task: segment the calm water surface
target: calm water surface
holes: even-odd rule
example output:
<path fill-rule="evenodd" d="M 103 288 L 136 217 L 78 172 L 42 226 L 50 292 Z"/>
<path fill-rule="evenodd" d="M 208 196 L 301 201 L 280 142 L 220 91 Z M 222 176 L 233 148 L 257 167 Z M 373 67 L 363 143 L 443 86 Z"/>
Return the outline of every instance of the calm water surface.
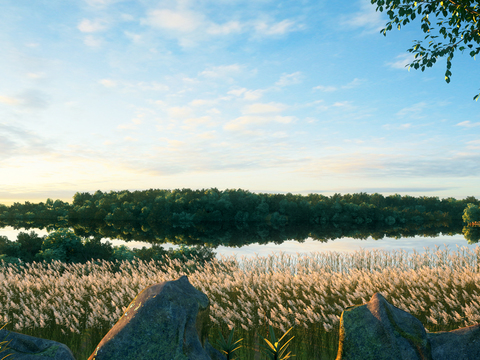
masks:
<path fill-rule="evenodd" d="M 404 250 L 410 254 L 414 250 L 420 253 L 424 253 L 427 247 L 431 250 L 436 251 L 436 244 L 442 250 L 447 246 L 452 252 L 457 250 L 457 244 L 460 248 L 465 247 L 473 251 L 479 244 L 470 245 L 462 235 L 446 236 L 448 235 L 443 235 L 436 237 L 422 237 L 418 236 L 410 238 L 402 238 L 398 239 L 386 237 L 379 240 L 375 240 L 370 237 L 365 240 L 350 238 L 345 238 L 333 240 L 323 243 L 309 238 L 302 243 L 294 240 L 286 241 L 279 245 L 273 243 L 266 245 L 253 244 L 244 246 L 240 248 L 233 248 L 222 246 L 214 249 L 219 259 L 223 256 L 231 256 L 236 255 L 240 261 L 242 256 L 248 258 L 259 256 L 267 256 L 273 253 L 283 252 L 289 254 L 333 251 L 352 253 L 361 249 L 368 250 L 378 249 L 387 251 Z M 102 242 L 110 241 L 113 246 L 117 246 L 124 245 L 132 249 L 134 248 L 151 247 L 151 244 L 144 242 L 126 242 L 122 240 L 114 239 L 103 239 Z M 6 236 L 13 241 L 21 230 L 16 230 L 11 227 L 0 228 L 0 236 Z M 179 246 L 167 243 L 162 245 L 165 249 L 171 248 L 175 249 Z M 36 229 L 35 232 L 41 236 L 49 234 L 46 230 L 42 230 Z"/>

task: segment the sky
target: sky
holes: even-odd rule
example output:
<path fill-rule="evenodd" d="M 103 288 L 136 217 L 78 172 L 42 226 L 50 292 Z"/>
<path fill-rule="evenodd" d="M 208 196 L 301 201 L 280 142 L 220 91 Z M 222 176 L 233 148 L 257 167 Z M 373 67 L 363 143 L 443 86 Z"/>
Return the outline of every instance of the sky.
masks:
<path fill-rule="evenodd" d="M 297 0 L 293 1 L 269 0 L 156 0 L 45 0 L 33 1 L 1 0 L 0 19 L 0 203 L 44 201 L 48 198 L 70 201 L 76 192 L 190 188 L 246 189 L 253 192 L 342 194 L 358 192 L 463 198 L 480 194 L 480 103 L 472 100 L 480 91 L 479 61 L 459 52 L 454 55 L 451 82 L 444 82 L 445 59 L 423 72 L 405 67 L 414 57 L 406 50 L 425 36 L 417 20 L 401 29 L 379 34 L 389 19 L 367 0 Z"/>

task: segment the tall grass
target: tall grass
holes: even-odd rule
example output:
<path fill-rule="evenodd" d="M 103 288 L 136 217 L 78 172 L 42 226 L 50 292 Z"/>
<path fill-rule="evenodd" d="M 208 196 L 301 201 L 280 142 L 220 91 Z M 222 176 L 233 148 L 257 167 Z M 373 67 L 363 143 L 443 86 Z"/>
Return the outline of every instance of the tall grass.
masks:
<path fill-rule="evenodd" d="M 429 331 L 447 331 L 480 322 L 480 246 L 471 251 L 457 246 L 457 252 L 452 252 L 448 249 L 431 251 L 427 248 L 424 254 L 414 253 L 409 255 L 404 251 L 361 250 L 352 254 L 335 252 L 289 255 L 282 253 L 250 259 L 230 257 L 222 257 L 200 266 L 193 259 L 183 263 L 177 260 L 122 262 L 118 268 L 108 262 L 65 265 L 57 261 L 50 263 L 35 263 L 18 266 L 0 263 L 0 323 L 8 323 L 5 329 L 62 342 L 71 349 L 77 360 L 86 360 L 103 337 L 122 315 L 127 306 L 140 291 L 153 284 L 176 279 L 182 275 L 187 275 L 191 284 L 207 295 L 210 300 L 210 344 L 216 344 L 219 330 L 226 336 L 234 326 L 237 338 L 243 338 L 243 347 L 236 352 L 243 359 L 261 359 L 258 344 L 268 336 L 269 325 L 274 327 L 279 337 L 291 327 L 290 336 L 296 336 L 288 346 L 297 359 L 334 359 L 337 353 L 339 320 L 341 313 L 346 307 L 367 302 L 375 292 L 381 292 L 389 302 L 417 317 Z"/>

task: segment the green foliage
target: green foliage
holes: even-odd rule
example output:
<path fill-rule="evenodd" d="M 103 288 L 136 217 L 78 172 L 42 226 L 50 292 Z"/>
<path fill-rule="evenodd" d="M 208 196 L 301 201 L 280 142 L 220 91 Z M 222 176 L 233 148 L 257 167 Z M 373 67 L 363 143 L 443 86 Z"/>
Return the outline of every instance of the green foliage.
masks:
<path fill-rule="evenodd" d="M 216 246 L 242 246 L 248 241 L 262 243 L 273 242 L 280 243 L 289 238 L 305 239 L 311 237 L 323 241 L 347 236 L 360 238 L 409 235 L 412 231 L 426 235 L 436 235 L 448 228 L 448 232 L 460 233 L 463 225 L 462 218 L 463 211 L 468 203 L 480 204 L 473 196 L 463 200 L 393 195 L 385 196 L 377 193 L 337 194 L 327 197 L 320 194 L 258 194 L 240 189 L 228 189 L 221 191 L 214 188 L 200 190 L 182 189 L 168 190 L 154 189 L 133 192 L 127 191 L 114 192 L 76 193 L 72 204 L 50 199 L 44 203 L 34 204 L 27 202 L 0 209 L 0 224 L 13 226 L 17 228 L 47 228 L 49 232 L 65 228 L 73 228 L 76 235 L 85 239 L 98 238 L 114 238 L 161 243 Z M 77 257 L 76 261 L 87 261 L 92 258 L 115 259 L 113 248 L 94 240 L 89 240 L 81 250 L 70 252 L 71 257 Z M 9 245 L 10 256 L 29 262 L 40 243 L 40 239 L 27 239 L 30 245 Z M 132 258 L 126 251 L 118 250 L 116 255 L 121 259 Z M 67 256 L 58 249 L 60 256 Z"/>
<path fill-rule="evenodd" d="M 212 249 L 200 246 L 191 247 L 182 245 L 177 249 L 164 250 L 161 246 L 155 245 L 148 249 L 144 246 L 141 250 L 135 249 L 131 250 L 125 245 L 112 247 L 111 242 L 101 243 L 101 237 L 83 238 L 75 234 L 72 230 L 64 228 L 51 232 L 48 236 L 40 237 L 34 232 L 26 233 L 21 231 L 17 236 L 17 241 L 10 241 L 6 236 L 0 236 L 0 259 L 6 263 L 15 264 L 30 263 L 34 261 L 43 261 L 50 262 L 57 260 L 66 263 L 83 263 L 94 260 L 116 261 L 115 269 L 119 267 L 121 261 L 132 261 L 136 259 L 147 261 L 154 260 L 163 262 L 167 258 L 173 260 L 177 259 L 184 263 L 194 259 L 195 265 L 190 266 L 192 271 L 215 258 L 216 254 Z"/>
<path fill-rule="evenodd" d="M 114 250 L 110 242 L 101 243 L 101 236 L 91 238 L 87 238 L 83 240 L 84 247 L 82 253 L 82 261 L 88 261 L 93 259 L 98 260 L 106 260 L 114 258 Z"/>
<path fill-rule="evenodd" d="M 134 254 L 128 247 L 124 245 L 119 245 L 121 246 L 116 246 L 114 249 L 113 257 L 117 260 L 122 261 L 132 261 L 134 258 Z"/>
<path fill-rule="evenodd" d="M 17 243 L 20 247 L 20 253 L 18 254 L 22 261 L 26 262 L 30 262 L 34 261 L 36 255 L 42 248 L 43 241 L 45 240 L 45 236 L 40 238 L 34 231 L 29 232 L 31 233 L 21 232 L 17 235 Z"/>
<path fill-rule="evenodd" d="M 227 342 L 225 339 L 223 335 L 219 329 L 219 334 L 220 336 L 218 341 L 217 339 L 217 344 L 216 344 L 220 349 L 220 351 L 226 355 L 226 360 L 230 360 L 234 359 L 233 354 L 235 351 L 242 347 L 241 345 L 236 347 L 237 343 L 241 342 L 244 339 L 240 339 L 234 342 L 232 342 L 233 340 L 234 328 L 232 328 L 229 336 Z"/>
<path fill-rule="evenodd" d="M 270 342 L 267 338 L 262 339 L 266 342 L 267 346 L 260 344 L 259 345 L 266 356 L 271 360 L 286 360 L 295 355 L 291 355 L 291 352 L 290 352 L 284 356 L 283 355 L 287 348 L 290 342 L 294 337 L 290 338 L 282 347 L 280 343 L 283 339 L 293 327 L 288 330 L 281 338 L 277 340 L 273 328 L 270 324 L 269 330 L 270 336 Z M 238 343 L 244 339 L 240 339 L 234 342 L 233 341 L 234 328 L 232 328 L 229 336 L 227 342 L 225 339 L 221 331 L 219 329 L 219 339 L 216 344 L 220 349 L 222 353 L 226 355 L 227 360 L 234 359 L 233 354 L 236 350 L 240 349 L 242 346 L 237 346 Z"/>
<path fill-rule="evenodd" d="M 480 226 L 472 226 L 471 227 L 472 223 L 480 222 L 480 206 L 470 203 L 469 203 L 465 209 L 463 215 L 462 219 L 466 224 L 463 229 L 463 233 L 465 238 L 468 242 L 470 244 L 478 243 L 480 239 Z"/>
<path fill-rule="evenodd" d="M 469 48 L 469 55 L 474 58 L 480 51 L 480 42 L 480 7 L 478 1 L 470 0 L 442 1 L 438 0 L 426 1 L 402 0 L 371 0 L 371 4 L 377 4 L 376 10 L 381 12 L 386 11 L 391 21 L 387 23 L 385 28 L 380 31 L 386 37 L 386 32 L 395 28 L 399 29 L 414 20 L 417 16 L 421 17 L 421 28 L 426 35 L 424 41 L 428 41 L 428 46 L 424 47 L 423 42 L 415 39 L 413 47 L 407 50 L 415 55 L 414 61 L 408 64 L 409 68 L 420 69 L 424 71 L 426 67 L 432 67 L 439 57 L 447 57 L 447 62 L 445 74 L 445 82 L 450 83 L 452 59 L 456 50 L 463 51 Z M 438 29 L 438 35 L 432 35 L 433 26 L 431 22 L 434 15 Z M 436 40 L 440 36 L 449 41 L 445 44 Z M 478 100 L 480 93 L 472 99 Z"/>
<path fill-rule="evenodd" d="M 465 223 L 469 224 L 471 223 L 480 221 L 480 207 L 477 205 L 470 203 L 467 206 L 464 210 L 462 218 Z"/>
<path fill-rule="evenodd" d="M 7 347 L 11 340 L 9 342 L 5 341 L 0 342 L 0 353 L 5 351 L 9 349 Z M 14 354 L 9 354 L 5 356 L 0 360 L 3 360 L 12 355 Z M 5 326 L 6 324 L 0 328 L 1 331 Z M 7 343 L 4 348 L 3 344 L 4 344 Z"/>
<path fill-rule="evenodd" d="M 54 260 L 58 260 L 65 263 L 77 262 L 81 253 L 83 248 L 82 239 L 69 229 L 63 228 L 49 234 L 44 240 L 41 246 L 41 250 L 35 256 L 36 259 L 40 261 L 45 260 L 46 262 L 50 262 Z"/>
<path fill-rule="evenodd" d="M 479 242 L 480 238 L 480 228 L 478 227 L 473 227 L 467 226 L 463 228 L 463 235 L 469 244 L 474 244 Z"/>
<path fill-rule="evenodd" d="M 268 346 L 261 344 L 262 350 L 267 355 L 270 360 L 285 360 L 296 355 L 291 355 L 291 351 L 284 356 L 283 355 L 286 350 L 289 343 L 294 337 L 290 338 L 282 347 L 280 343 L 283 339 L 293 327 L 288 330 L 281 338 L 277 340 L 272 326 L 270 324 L 269 330 L 271 341 L 264 339 Z"/>

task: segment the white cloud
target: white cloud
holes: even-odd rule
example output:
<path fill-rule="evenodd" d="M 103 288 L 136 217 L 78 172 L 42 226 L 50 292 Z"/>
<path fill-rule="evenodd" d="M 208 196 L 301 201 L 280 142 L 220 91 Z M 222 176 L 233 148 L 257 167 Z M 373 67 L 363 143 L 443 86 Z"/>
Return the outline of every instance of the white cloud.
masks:
<path fill-rule="evenodd" d="M 253 33 L 258 36 L 272 36 L 281 35 L 302 29 L 304 26 L 292 20 L 286 19 L 277 22 L 270 20 L 261 19 L 250 21 L 228 20 L 222 23 L 217 23 L 211 20 L 203 13 L 199 11 L 194 11 L 187 8 L 189 2 L 179 1 L 177 9 L 165 8 L 158 8 L 147 11 L 147 16 L 140 21 L 140 23 L 158 29 L 169 31 L 171 36 L 176 37 L 182 47 L 191 47 L 196 45 L 201 41 L 205 41 L 214 36 L 225 36 L 249 32 Z"/>
<path fill-rule="evenodd" d="M 132 130 L 136 128 L 135 124 L 131 123 L 129 124 L 121 124 L 117 126 L 118 129 L 123 130 Z"/>
<path fill-rule="evenodd" d="M 160 100 L 156 100 L 154 101 L 153 102 L 153 103 L 162 107 L 168 106 L 166 105 L 168 104 L 164 101 Z"/>
<path fill-rule="evenodd" d="M 354 78 L 351 82 L 343 86 L 342 85 L 342 89 L 348 89 L 356 87 L 364 83 L 364 80 L 358 78 Z"/>
<path fill-rule="evenodd" d="M 6 104 L 9 105 L 19 105 L 21 102 L 21 100 L 17 98 L 6 96 L 0 96 L 0 103 Z"/>
<path fill-rule="evenodd" d="M 224 65 L 213 67 L 211 67 L 201 72 L 199 75 L 212 78 L 225 77 L 233 75 L 234 73 L 238 73 L 242 71 L 242 66 L 238 64 L 233 64 L 229 65 Z"/>
<path fill-rule="evenodd" d="M 135 91 L 139 90 L 144 91 L 167 91 L 170 89 L 167 85 L 153 81 L 149 82 L 145 82 L 141 81 L 141 82 L 134 83 L 123 81 L 118 82 L 110 79 L 100 79 L 99 83 L 106 87 L 110 88 L 120 86 L 130 91 Z"/>
<path fill-rule="evenodd" d="M 251 101 L 257 100 L 263 96 L 264 90 L 260 90 L 250 90 L 245 92 L 244 95 L 244 99 L 247 100 L 253 100 Z"/>
<path fill-rule="evenodd" d="M 355 79 L 345 85 L 343 85 L 339 88 L 334 86 L 325 86 L 321 85 L 314 87 L 313 86 L 313 90 L 319 90 L 325 92 L 331 92 L 336 91 L 340 89 L 350 89 L 358 86 L 364 83 L 364 80 L 357 78 L 353 78 Z"/>
<path fill-rule="evenodd" d="M 366 143 L 365 142 L 364 140 L 358 139 L 344 139 L 343 141 L 347 143 L 362 144 Z"/>
<path fill-rule="evenodd" d="M 174 148 L 176 148 L 171 150 L 178 150 L 178 148 L 183 146 L 187 144 L 183 141 L 178 140 L 174 139 L 161 138 L 161 140 L 167 142 L 169 146 Z"/>
<path fill-rule="evenodd" d="M 235 96 L 240 96 L 246 92 L 248 90 L 245 88 L 236 88 L 238 89 L 233 89 L 227 92 L 227 94 L 231 94 Z"/>
<path fill-rule="evenodd" d="M 85 0 L 87 4 L 93 7 L 101 8 L 106 7 L 115 3 L 117 3 L 122 1 L 124 0 Z"/>
<path fill-rule="evenodd" d="M 212 105 L 217 103 L 217 100 L 198 99 L 197 99 L 193 99 L 189 104 L 189 105 L 194 106 L 199 106 Z"/>
<path fill-rule="evenodd" d="M 95 36 L 87 35 L 84 40 L 84 44 L 90 47 L 92 47 L 97 48 L 101 46 L 103 42 L 102 39 L 94 37 Z"/>
<path fill-rule="evenodd" d="M 408 69 L 407 65 L 413 62 L 414 58 L 414 54 L 401 54 L 395 57 L 396 61 L 390 62 L 388 62 L 385 64 L 392 68 L 399 69 L 408 70 Z"/>
<path fill-rule="evenodd" d="M 366 28 L 365 33 L 369 34 L 378 33 L 384 26 L 387 21 L 385 19 L 381 12 L 375 11 L 376 7 L 366 0 L 359 0 L 360 7 L 360 11 L 347 15 L 343 16 L 340 22 L 340 25 L 349 27 L 354 28 Z"/>
<path fill-rule="evenodd" d="M 117 86 L 117 83 L 115 81 L 108 79 L 103 79 L 99 81 L 100 84 L 104 86 L 109 88 Z"/>
<path fill-rule="evenodd" d="M 224 129 L 231 131 L 243 131 L 249 125 L 262 125 L 268 123 L 274 122 L 284 124 L 290 123 L 296 119 L 290 116 L 256 116 L 248 115 L 246 116 L 242 116 L 235 119 L 225 124 Z"/>
<path fill-rule="evenodd" d="M 172 107 L 168 109 L 168 113 L 170 117 L 177 118 L 183 118 L 188 117 L 190 116 L 192 112 L 190 108 L 186 107 Z"/>
<path fill-rule="evenodd" d="M 467 142 L 468 145 L 467 146 L 468 149 L 475 150 L 480 149 L 480 140 L 475 140 Z"/>
<path fill-rule="evenodd" d="M 275 84 L 275 85 L 280 86 L 285 86 L 300 83 L 301 81 L 302 76 L 301 72 L 298 71 L 290 74 L 283 74 L 280 78 Z"/>
<path fill-rule="evenodd" d="M 416 118 L 416 119 L 425 117 L 422 113 L 425 108 L 428 105 L 424 102 L 420 102 L 408 107 L 403 108 L 398 112 L 395 114 L 400 117 L 405 117 Z"/>
<path fill-rule="evenodd" d="M 102 31 L 106 29 L 108 25 L 106 21 L 102 19 L 88 20 L 90 19 L 83 19 L 77 27 L 81 32 L 88 33 L 92 33 Z"/>
<path fill-rule="evenodd" d="M 44 78 L 46 77 L 45 73 L 41 72 L 39 73 L 27 73 L 27 77 L 31 79 L 39 79 Z"/>
<path fill-rule="evenodd" d="M 212 23 L 207 29 L 207 33 L 215 35 L 227 35 L 231 33 L 237 33 L 241 32 L 244 26 L 237 21 L 230 21 L 221 25 Z"/>
<path fill-rule="evenodd" d="M 124 31 L 125 36 L 129 39 L 134 43 L 136 44 L 140 43 L 142 39 L 142 35 L 136 34 L 128 31 Z"/>
<path fill-rule="evenodd" d="M 52 139 L 45 139 L 32 132 L 17 126 L 3 123 L 0 122 L 0 161 L 9 158 L 17 157 L 17 158 L 25 156 L 30 157 L 34 157 L 53 153 L 53 151 L 50 147 L 55 143 Z M 8 174 L 2 173 L 2 176 Z"/>
<path fill-rule="evenodd" d="M 285 139 L 283 138 L 288 138 L 288 133 L 287 133 L 283 131 L 279 131 L 281 132 L 276 132 L 270 135 L 273 137 L 276 138 Z"/>
<path fill-rule="evenodd" d="M 20 93 L 17 98 L 19 101 L 17 104 L 25 108 L 40 109 L 46 108 L 48 106 L 47 95 L 45 92 L 39 90 L 33 89 L 29 89 Z"/>
<path fill-rule="evenodd" d="M 468 128 L 480 126 L 480 122 L 472 123 L 469 121 L 462 121 L 464 122 L 457 123 L 456 126 L 466 127 Z"/>
<path fill-rule="evenodd" d="M 151 82 L 141 82 L 137 83 L 137 86 L 142 90 L 164 91 L 168 91 L 169 89 L 170 88 L 166 85 L 161 83 L 155 82 L 157 81 L 153 81 Z"/>
<path fill-rule="evenodd" d="M 136 116 L 138 117 L 132 119 L 131 122 L 132 123 L 125 124 L 121 124 L 117 126 L 118 129 L 123 130 L 132 130 L 137 129 L 137 125 L 139 125 L 143 123 L 142 116 L 143 118 L 145 114 L 140 114 Z"/>
<path fill-rule="evenodd" d="M 193 118 L 189 118 L 183 121 L 184 125 L 182 128 L 186 130 L 193 130 L 198 126 L 207 126 L 211 127 L 216 126 L 216 124 L 212 119 L 210 116 L 201 116 L 203 117 Z"/>
<path fill-rule="evenodd" d="M 129 21 L 134 21 L 135 19 L 133 15 L 124 13 L 125 14 L 121 14 L 121 19 L 124 21 L 131 22 Z"/>
<path fill-rule="evenodd" d="M 300 25 L 295 26 L 295 22 L 287 19 L 281 21 L 276 23 L 270 24 L 264 21 L 255 21 L 254 26 L 256 32 L 262 35 L 282 35 L 286 33 L 298 30 L 303 27 Z"/>
<path fill-rule="evenodd" d="M 412 125 L 411 123 L 405 123 L 403 124 L 398 125 L 396 124 L 385 124 L 381 127 L 387 130 L 404 130 L 409 129 L 413 126 Z"/>
<path fill-rule="evenodd" d="M 280 112 L 286 109 L 288 107 L 283 104 L 279 103 L 269 102 L 271 103 L 257 103 L 245 106 L 242 111 L 244 114 L 265 113 Z"/>
<path fill-rule="evenodd" d="M 343 101 L 341 102 L 336 102 L 331 105 L 334 107 L 348 107 L 346 108 L 350 107 L 350 102 L 348 101 Z"/>
<path fill-rule="evenodd" d="M 137 118 L 132 119 L 132 123 L 136 125 L 139 125 L 143 123 L 143 120 L 140 118 L 144 117 L 144 114 L 141 114 L 136 117 Z"/>
<path fill-rule="evenodd" d="M 216 131 L 208 131 L 210 132 L 206 132 L 198 134 L 194 137 L 196 137 L 202 140 L 211 140 L 216 138 Z"/>
<path fill-rule="evenodd" d="M 337 90 L 339 89 L 333 86 L 326 86 L 320 85 L 313 88 L 315 90 L 320 90 L 324 92 L 332 92 Z"/>
<path fill-rule="evenodd" d="M 244 100 L 253 100 L 251 101 L 257 100 L 262 97 L 265 90 L 258 89 L 256 90 L 249 90 L 245 88 L 236 88 L 238 89 L 233 89 L 227 92 L 229 94 L 239 97 L 243 95 Z"/>
<path fill-rule="evenodd" d="M 188 11 L 175 11 L 167 9 L 158 9 L 156 10 L 150 10 L 147 15 L 147 19 L 142 21 L 143 22 L 153 27 L 158 28 L 177 31 L 186 33 L 195 31 L 202 24 L 203 18 L 200 14 Z"/>
<path fill-rule="evenodd" d="M 206 111 L 208 112 L 208 113 L 217 115 L 222 113 L 221 112 L 221 111 L 216 108 L 212 108 Z"/>

